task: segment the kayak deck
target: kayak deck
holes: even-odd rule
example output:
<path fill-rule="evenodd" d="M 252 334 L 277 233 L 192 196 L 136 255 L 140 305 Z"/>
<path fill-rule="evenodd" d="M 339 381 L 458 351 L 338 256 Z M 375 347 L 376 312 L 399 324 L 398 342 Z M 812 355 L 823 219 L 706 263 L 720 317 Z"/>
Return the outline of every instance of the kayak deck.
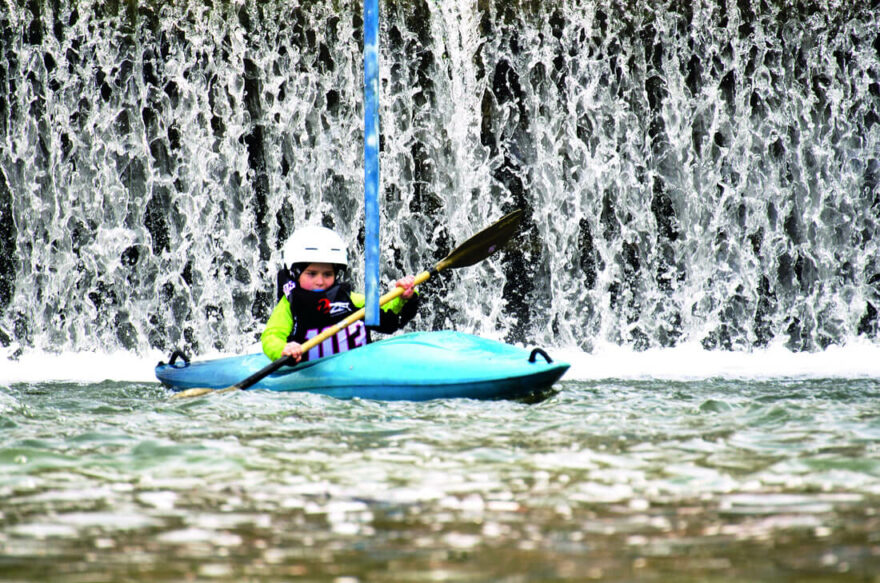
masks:
<path fill-rule="evenodd" d="M 297 392 L 301 391 L 317 393 L 343 399 L 358 398 L 382 400 L 426 400 L 444 398 L 498 399 L 523 397 L 548 390 L 569 368 L 568 363 L 553 361 L 541 350 L 531 351 L 504 343 L 454 331 L 410 333 L 382 340 L 354 350 L 280 369 L 262 379 L 250 388 Z M 199 387 L 219 389 L 234 385 L 269 364 L 270 360 L 260 353 L 178 364 L 159 364 L 156 368 L 157 379 L 175 391 Z"/>

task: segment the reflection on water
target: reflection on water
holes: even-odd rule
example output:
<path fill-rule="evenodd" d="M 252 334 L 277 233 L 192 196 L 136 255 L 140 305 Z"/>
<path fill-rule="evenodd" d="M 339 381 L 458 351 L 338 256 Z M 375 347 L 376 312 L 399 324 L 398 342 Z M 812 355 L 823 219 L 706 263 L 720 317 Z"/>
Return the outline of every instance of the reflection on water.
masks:
<path fill-rule="evenodd" d="M 151 384 L 31 384 L 0 388 L 0 566 L 8 580 L 95 581 L 286 581 L 299 576 L 326 581 L 539 581 L 574 580 L 777 581 L 781 580 L 870 581 L 880 570 L 880 454 L 879 382 L 870 380 L 798 381 L 608 381 L 560 383 L 561 392 L 540 403 L 448 401 L 413 403 L 339 401 L 319 396 L 250 392 L 171 402 L 163 390 Z"/>

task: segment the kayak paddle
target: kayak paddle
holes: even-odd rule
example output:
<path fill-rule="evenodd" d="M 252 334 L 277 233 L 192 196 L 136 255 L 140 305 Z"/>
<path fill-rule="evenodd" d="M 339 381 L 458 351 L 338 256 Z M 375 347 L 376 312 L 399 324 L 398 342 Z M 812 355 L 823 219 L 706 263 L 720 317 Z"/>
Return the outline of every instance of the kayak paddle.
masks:
<path fill-rule="evenodd" d="M 419 285 L 444 269 L 453 269 L 472 265 L 486 258 L 502 247 L 515 233 L 522 218 L 522 209 L 517 209 L 471 237 L 451 251 L 447 256 L 431 268 L 416 275 L 414 279 L 414 285 Z M 219 393 L 247 389 L 283 366 L 296 364 L 292 356 L 283 356 L 237 384 L 222 389 L 192 388 L 174 394 L 171 398 L 184 398 L 195 397 L 210 393 Z M 336 324 L 327 328 L 318 335 L 302 343 L 302 352 L 307 353 L 310 349 L 354 323 L 364 318 L 366 308 L 361 308 Z M 379 301 L 381 307 L 402 294 L 405 288 L 398 287 L 383 295 Z"/>

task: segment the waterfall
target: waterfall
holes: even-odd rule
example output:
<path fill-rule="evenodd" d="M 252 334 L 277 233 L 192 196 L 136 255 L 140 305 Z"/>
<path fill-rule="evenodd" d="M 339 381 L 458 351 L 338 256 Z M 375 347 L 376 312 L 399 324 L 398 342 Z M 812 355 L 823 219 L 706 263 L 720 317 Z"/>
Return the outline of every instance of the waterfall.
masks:
<path fill-rule="evenodd" d="M 745 350 L 781 343 L 794 351 L 814 351 L 862 337 L 876 344 L 880 325 L 880 14 L 870 3 L 808 0 L 791 4 L 762 0 L 454 1 L 382 2 L 380 10 L 382 281 L 431 266 L 455 245 L 514 207 L 526 209 L 523 231 L 504 254 L 426 284 L 424 307 L 411 329 L 454 328 L 517 342 L 573 346 L 589 351 L 602 342 L 642 349 L 698 342 L 708 349 Z M 363 284 L 362 36 L 360 3 L 348 1 L 223 2 L 218 0 L 147 2 L 13 0 L 0 9 L 0 342 L 10 357 L 29 351 L 169 350 L 238 351 L 255 341 L 274 303 L 274 278 L 284 240 L 300 225 L 316 222 L 335 229 L 349 242 L 354 260 L 349 278 Z"/>

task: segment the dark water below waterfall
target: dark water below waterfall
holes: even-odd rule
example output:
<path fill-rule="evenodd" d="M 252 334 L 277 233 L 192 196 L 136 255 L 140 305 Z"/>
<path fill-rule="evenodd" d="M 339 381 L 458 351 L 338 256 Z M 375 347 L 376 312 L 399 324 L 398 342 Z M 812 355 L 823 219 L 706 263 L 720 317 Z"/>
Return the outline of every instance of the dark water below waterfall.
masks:
<path fill-rule="evenodd" d="M 561 581 L 866 582 L 880 574 L 880 381 L 814 378 L 797 380 L 563 381 L 557 394 L 540 403 L 452 401 L 384 403 L 256 391 L 174 402 L 157 385 L 133 383 L 22 383 L 0 387 L 0 576 L 3 581 L 154 581 Z"/>

